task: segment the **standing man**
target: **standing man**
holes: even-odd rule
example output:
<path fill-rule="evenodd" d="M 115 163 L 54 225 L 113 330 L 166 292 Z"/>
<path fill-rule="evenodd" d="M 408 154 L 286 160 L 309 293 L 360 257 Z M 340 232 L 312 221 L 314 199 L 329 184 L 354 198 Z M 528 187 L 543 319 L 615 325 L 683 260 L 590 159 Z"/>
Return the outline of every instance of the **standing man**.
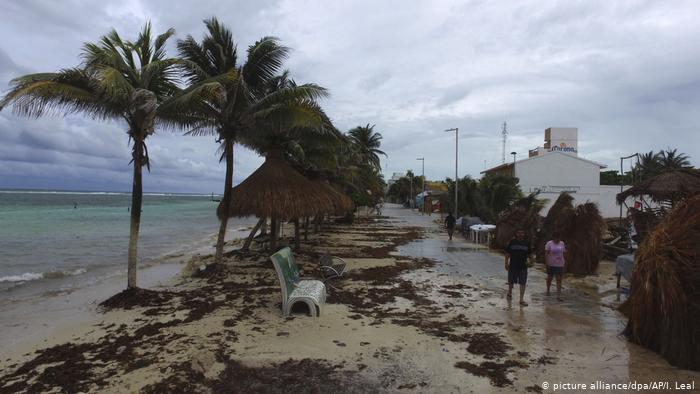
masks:
<path fill-rule="evenodd" d="M 531 252 L 529 244 L 525 239 L 525 229 L 517 229 L 515 238 L 511 240 L 505 250 L 505 268 L 508 273 L 508 292 L 507 296 L 508 300 L 512 300 L 512 290 L 515 284 L 519 284 L 520 288 L 520 305 L 525 306 L 529 305 L 524 300 L 524 296 L 527 279 L 527 259 Z"/>
<path fill-rule="evenodd" d="M 456 222 L 455 218 L 450 211 L 445 219 L 445 226 L 447 230 L 447 232 L 449 236 L 449 239 L 451 242 Z"/>

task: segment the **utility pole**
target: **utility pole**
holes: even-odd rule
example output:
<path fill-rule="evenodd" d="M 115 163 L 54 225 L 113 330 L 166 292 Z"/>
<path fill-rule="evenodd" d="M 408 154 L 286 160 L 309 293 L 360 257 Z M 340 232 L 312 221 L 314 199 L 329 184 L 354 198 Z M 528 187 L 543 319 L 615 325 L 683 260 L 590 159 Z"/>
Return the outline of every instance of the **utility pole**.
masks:
<path fill-rule="evenodd" d="M 458 140 L 459 136 L 458 132 L 458 128 L 451 128 L 444 131 L 447 132 L 455 131 L 455 178 L 454 182 L 455 182 L 454 186 L 455 190 L 455 198 L 454 213 L 455 217 L 458 217 L 458 179 Z"/>
<path fill-rule="evenodd" d="M 623 162 L 625 159 L 629 159 L 633 157 L 635 157 L 639 158 L 639 153 L 635 153 L 635 154 L 620 158 L 620 193 L 624 192 L 623 191 L 624 179 L 623 166 Z M 620 218 L 619 216 L 620 223 L 622 222 L 623 210 L 623 203 L 620 203 Z"/>
<path fill-rule="evenodd" d="M 502 125 L 502 132 L 501 130 L 502 138 L 502 164 L 505 164 L 506 145 L 507 135 L 508 135 L 507 128 L 507 123 L 504 121 Z"/>
<path fill-rule="evenodd" d="M 424 164 L 425 158 L 423 157 L 415 159 L 421 161 L 422 161 L 422 179 L 423 177 L 422 184 L 422 192 L 425 192 L 425 181 L 424 168 Z"/>

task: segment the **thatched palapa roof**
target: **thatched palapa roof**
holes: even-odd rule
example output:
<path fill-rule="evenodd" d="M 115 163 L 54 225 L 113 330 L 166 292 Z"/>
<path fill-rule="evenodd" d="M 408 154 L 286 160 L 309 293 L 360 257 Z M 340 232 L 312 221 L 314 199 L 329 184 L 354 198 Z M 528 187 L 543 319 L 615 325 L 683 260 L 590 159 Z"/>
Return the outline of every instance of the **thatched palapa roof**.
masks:
<path fill-rule="evenodd" d="M 679 169 L 664 172 L 628 189 L 617 195 L 617 200 L 621 205 L 629 196 L 638 196 L 647 195 L 656 201 L 670 200 L 673 201 L 689 197 L 700 194 L 700 170 L 694 169 Z"/>
<path fill-rule="evenodd" d="M 229 209 L 229 216 L 236 216 L 240 217 L 253 215 L 259 217 L 271 217 L 284 220 L 312 216 L 321 213 L 332 212 L 335 208 L 331 197 L 312 183 L 287 163 L 281 151 L 270 151 L 266 156 L 265 162 L 247 178 L 233 189 Z M 222 215 L 221 203 L 216 213 L 220 216 Z"/>
<path fill-rule="evenodd" d="M 641 244 L 636 256 L 630 288 L 630 297 L 621 309 L 626 310 L 629 318 L 625 333 L 632 342 L 645 346 L 665 357 L 671 364 L 685 369 L 700 370 L 700 304 L 698 300 L 700 296 L 700 194 L 678 204 Z"/>
<path fill-rule="evenodd" d="M 350 197 L 339 191 L 326 181 L 319 178 L 311 181 L 315 188 L 327 194 L 331 201 L 334 207 L 332 211 L 328 211 L 327 213 L 344 214 L 350 211 L 354 210 L 354 205 Z"/>

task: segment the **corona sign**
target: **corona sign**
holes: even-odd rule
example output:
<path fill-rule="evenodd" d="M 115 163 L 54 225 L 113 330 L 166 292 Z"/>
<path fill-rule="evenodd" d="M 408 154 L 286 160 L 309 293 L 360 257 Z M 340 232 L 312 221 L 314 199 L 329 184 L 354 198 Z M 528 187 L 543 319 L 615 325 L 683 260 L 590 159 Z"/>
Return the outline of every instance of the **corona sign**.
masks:
<path fill-rule="evenodd" d="M 576 147 L 571 147 L 566 145 L 568 144 L 561 142 L 558 146 L 554 146 L 549 149 L 550 152 L 564 152 L 577 153 Z"/>

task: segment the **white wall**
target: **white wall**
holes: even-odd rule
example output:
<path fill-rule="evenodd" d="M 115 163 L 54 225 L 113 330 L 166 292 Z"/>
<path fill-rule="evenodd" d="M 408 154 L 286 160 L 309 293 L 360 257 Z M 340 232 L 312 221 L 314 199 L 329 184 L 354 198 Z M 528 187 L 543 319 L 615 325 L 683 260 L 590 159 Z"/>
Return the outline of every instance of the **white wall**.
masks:
<path fill-rule="evenodd" d="M 620 191 L 619 186 L 600 186 L 600 167 L 596 164 L 581 160 L 566 154 L 556 153 L 549 153 L 542 156 L 515 163 L 515 176 L 519 178 L 519 184 L 522 191 L 526 194 L 540 190 L 539 198 L 548 200 L 541 214 L 545 216 L 562 191 L 569 192 L 574 198 L 574 205 L 585 203 L 589 201 L 597 204 L 603 217 L 619 217 L 619 206 L 616 202 L 616 196 Z"/>
<path fill-rule="evenodd" d="M 515 163 L 515 176 L 520 179 L 521 188 L 525 191 L 524 186 L 598 186 L 600 181 L 600 167 L 596 164 L 584 161 L 562 153 L 550 153 L 532 158 Z"/>

